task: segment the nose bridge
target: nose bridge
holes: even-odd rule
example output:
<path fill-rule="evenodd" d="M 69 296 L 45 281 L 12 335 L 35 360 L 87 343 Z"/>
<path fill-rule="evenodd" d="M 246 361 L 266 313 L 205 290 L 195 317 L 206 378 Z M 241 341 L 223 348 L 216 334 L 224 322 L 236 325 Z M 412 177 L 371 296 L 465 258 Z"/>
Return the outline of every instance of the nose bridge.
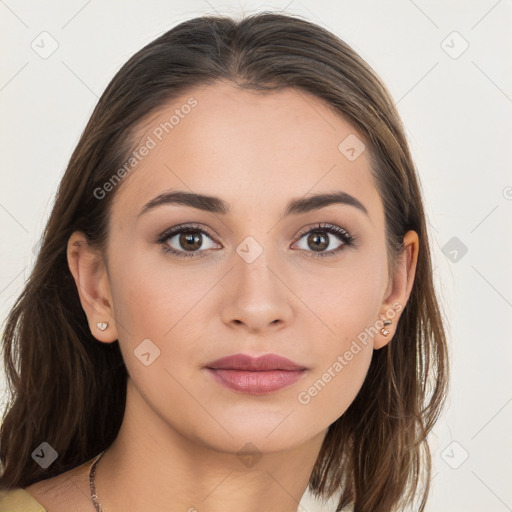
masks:
<path fill-rule="evenodd" d="M 280 286 L 276 281 L 275 271 L 274 267 L 279 267 L 276 248 L 272 246 L 272 236 L 269 234 L 260 234 L 258 236 L 259 241 L 252 235 L 247 236 L 236 248 L 235 264 L 236 268 L 235 274 L 241 285 L 241 288 L 247 291 L 267 294 L 276 291 L 273 289 Z"/>
<path fill-rule="evenodd" d="M 279 261 L 278 248 L 272 246 L 272 236 L 261 230 L 257 240 L 255 236 L 249 235 L 236 247 L 236 252 L 233 256 L 234 270 L 230 275 L 234 282 L 230 289 L 230 293 L 224 304 L 224 321 L 229 322 L 242 323 L 252 330 L 263 329 L 273 323 L 281 323 L 289 320 L 291 313 L 290 292 L 283 282 L 283 277 L 279 276 L 281 265 Z"/>

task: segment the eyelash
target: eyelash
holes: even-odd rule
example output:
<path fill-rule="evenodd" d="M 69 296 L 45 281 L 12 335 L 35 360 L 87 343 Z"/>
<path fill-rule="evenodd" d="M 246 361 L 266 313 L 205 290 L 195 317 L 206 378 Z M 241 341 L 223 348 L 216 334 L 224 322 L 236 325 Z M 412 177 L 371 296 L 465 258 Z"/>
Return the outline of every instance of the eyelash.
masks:
<path fill-rule="evenodd" d="M 200 233 L 207 236 L 213 240 L 215 240 L 212 234 L 198 225 L 181 225 L 169 229 L 162 233 L 156 241 L 162 245 L 164 252 L 173 254 L 179 257 L 202 257 L 197 254 L 208 252 L 206 251 L 178 251 L 164 243 L 177 234 L 186 233 Z M 328 256 L 333 256 L 344 249 L 347 246 L 355 246 L 356 237 L 348 233 L 345 229 L 335 225 L 327 223 L 320 223 L 312 228 L 308 228 L 305 232 L 301 233 L 298 240 L 302 239 L 306 235 L 318 231 L 324 231 L 337 236 L 343 243 L 339 248 L 329 251 L 321 252 L 305 251 L 313 253 L 312 257 L 316 257 L 320 258 Z"/>

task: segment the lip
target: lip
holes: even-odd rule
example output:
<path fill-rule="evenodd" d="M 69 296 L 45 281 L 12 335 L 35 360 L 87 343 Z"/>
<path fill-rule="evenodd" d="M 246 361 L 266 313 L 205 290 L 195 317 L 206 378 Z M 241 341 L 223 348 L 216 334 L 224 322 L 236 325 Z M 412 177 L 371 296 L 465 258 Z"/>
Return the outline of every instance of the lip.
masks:
<path fill-rule="evenodd" d="M 307 368 L 276 354 L 267 354 L 256 358 L 245 354 L 227 356 L 207 364 L 205 368 L 212 377 L 219 383 L 233 390 L 250 394 L 264 394 L 271 393 L 292 385 L 296 382 L 307 372 Z"/>
<path fill-rule="evenodd" d="M 235 370 L 254 371 L 285 370 L 303 370 L 307 368 L 300 365 L 291 360 L 276 354 L 266 354 L 258 357 L 254 357 L 240 353 L 227 356 L 206 364 L 206 368 L 215 369 Z"/>

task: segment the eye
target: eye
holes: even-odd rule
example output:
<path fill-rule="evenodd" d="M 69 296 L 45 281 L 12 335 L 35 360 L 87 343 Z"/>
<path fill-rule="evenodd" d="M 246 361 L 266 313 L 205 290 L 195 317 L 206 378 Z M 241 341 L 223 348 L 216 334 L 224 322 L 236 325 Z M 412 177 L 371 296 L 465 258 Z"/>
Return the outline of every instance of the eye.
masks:
<path fill-rule="evenodd" d="M 313 252 L 312 257 L 323 257 L 336 255 L 338 252 L 342 251 L 345 246 L 354 246 L 355 237 L 349 234 L 344 228 L 331 224 L 320 224 L 302 234 L 300 240 L 304 238 L 306 244 L 313 248 L 313 251 L 309 251 L 307 247 L 298 247 L 309 252 Z M 334 246 L 333 248 L 332 238 L 330 241 L 330 235 L 335 235 L 342 243 L 336 246 L 334 241 Z"/>
<path fill-rule="evenodd" d="M 204 229 L 196 225 L 181 225 L 169 229 L 162 233 L 156 242 L 162 245 L 164 251 L 180 257 L 202 257 L 207 250 L 216 247 L 205 247 L 203 240 L 205 236 L 212 240 L 212 236 Z"/>
<path fill-rule="evenodd" d="M 215 245 L 214 243 L 209 247 L 204 244 L 203 240 L 205 236 L 213 243 L 213 236 L 206 230 L 197 225 L 180 225 L 167 230 L 160 235 L 157 242 L 162 245 L 165 252 L 173 254 L 180 257 L 203 257 L 208 249 L 221 248 L 220 244 Z M 313 252 L 312 257 L 322 257 L 335 255 L 342 250 L 346 246 L 354 246 L 355 237 L 349 234 L 344 228 L 331 224 L 320 224 L 307 230 L 300 235 L 300 240 L 305 239 L 305 243 L 314 249 L 311 251 L 306 247 L 298 247 L 308 252 Z M 330 235 L 334 235 L 342 243 L 332 248 L 332 239 Z"/>

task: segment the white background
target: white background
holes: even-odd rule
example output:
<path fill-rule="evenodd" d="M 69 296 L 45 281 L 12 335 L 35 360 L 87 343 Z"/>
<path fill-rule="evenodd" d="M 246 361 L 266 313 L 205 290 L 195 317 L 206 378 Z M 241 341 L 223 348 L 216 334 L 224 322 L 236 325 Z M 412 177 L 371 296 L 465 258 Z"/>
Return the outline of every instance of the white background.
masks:
<path fill-rule="evenodd" d="M 1 156 L 0 217 L 1 239 L 0 268 L 0 313 L 2 322 L 29 275 L 34 259 L 34 251 L 53 202 L 54 194 L 75 145 L 101 93 L 122 64 L 136 51 L 183 20 L 206 14 L 243 14 L 265 9 L 300 14 L 334 32 L 361 54 L 383 79 L 398 105 L 420 174 L 429 221 L 437 283 L 448 321 L 452 371 L 451 391 L 448 404 L 431 437 L 434 462 L 432 492 L 427 510 L 434 512 L 499 512 L 512 510 L 512 436 L 511 336 L 512 288 L 512 184 L 511 161 L 512 87 L 512 2 L 507 0 L 455 1 L 428 0 L 378 1 L 284 1 L 280 2 L 156 1 L 77 0 L 36 2 L 5 0 L 0 1 L 0 43 L 3 51 L 0 66 L 0 124 Z M 59 43 L 56 51 L 44 60 L 30 45 L 45 30 Z M 331 504 L 322 508 L 305 497 L 301 503 L 308 512 L 335 510 Z M 459 248 L 445 245 L 455 236 Z"/>

